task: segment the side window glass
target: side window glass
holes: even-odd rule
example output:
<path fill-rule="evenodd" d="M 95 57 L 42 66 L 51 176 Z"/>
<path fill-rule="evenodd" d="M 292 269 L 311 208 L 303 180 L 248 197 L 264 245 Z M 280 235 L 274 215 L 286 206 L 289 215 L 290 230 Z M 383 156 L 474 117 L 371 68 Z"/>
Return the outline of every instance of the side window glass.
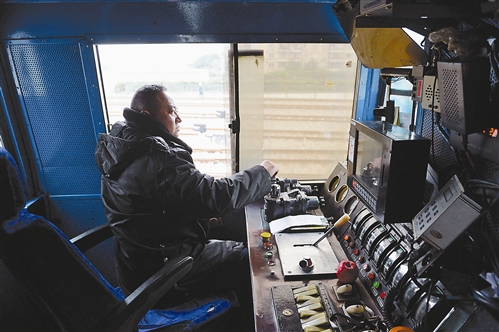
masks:
<path fill-rule="evenodd" d="M 229 115 L 229 93 L 227 68 L 229 44 L 158 44 L 152 45 L 142 44 L 140 45 L 98 45 L 98 51 L 102 76 L 102 83 L 109 124 L 124 120 L 122 113 L 124 108 L 129 106 L 134 92 L 142 85 L 160 83 L 166 86 L 176 105 L 182 121 L 179 137 L 193 148 L 193 158 L 199 171 L 218 177 L 231 175 L 230 131 L 228 127 Z"/>

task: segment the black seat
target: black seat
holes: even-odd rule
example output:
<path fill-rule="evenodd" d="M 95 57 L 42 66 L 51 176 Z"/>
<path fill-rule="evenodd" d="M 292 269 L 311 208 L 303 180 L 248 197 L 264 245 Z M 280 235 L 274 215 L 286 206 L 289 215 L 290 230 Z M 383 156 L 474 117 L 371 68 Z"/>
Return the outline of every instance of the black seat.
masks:
<path fill-rule="evenodd" d="M 134 331 L 145 315 L 153 314 L 154 324 L 164 327 L 185 319 L 166 315 L 149 309 L 192 267 L 192 257 L 186 257 L 170 262 L 127 297 L 108 283 L 82 253 L 112 235 L 108 226 L 104 225 L 70 240 L 54 225 L 44 218 L 30 213 L 25 207 L 25 189 L 21 175 L 13 158 L 6 149 L 0 147 L 0 171 L 1 181 L 0 204 L 1 208 L 0 249 L 1 258 L 14 277 L 26 291 L 28 296 L 45 315 L 53 320 L 62 331 Z M 222 308 L 206 310 L 201 320 L 208 321 L 208 316 L 225 311 L 230 304 L 221 303 Z"/>

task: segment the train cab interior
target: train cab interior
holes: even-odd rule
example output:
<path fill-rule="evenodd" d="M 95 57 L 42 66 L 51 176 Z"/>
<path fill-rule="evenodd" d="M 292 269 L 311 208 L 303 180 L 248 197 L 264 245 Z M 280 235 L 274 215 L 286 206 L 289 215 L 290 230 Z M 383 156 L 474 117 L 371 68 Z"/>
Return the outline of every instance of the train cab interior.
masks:
<path fill-rule="evenodd" d="M 238 0 L 172 1 L 86 0 L 80 1 L 0 0 L 0 211 L 0 331 L 335 331 L 498 331 L 499 322 L 499 2 L 492 0 Z M 248 245 L 254 319 L 247 325 L 237 320 L 237 300 L 228 295 L 195 301 L 171 310 L 152 311 L 155 302 L 189 271 L 193 258 L 183 257 L 168 263 L 127 298 L 119 289 L 116 275 L 113 242 L 101 196 L 101 177 L 94 155 L 99 134 L 109 132 L 114 122 L 123 121 L 123 109 L 129 106 L 133 93 L 143 84 L 163 84 L 173 96 L 182 119 L 179 137 L 191 146 L 197 169 L 220 179 L 268 159 L 280 167 L 267 196 L 221 219 L 213 219 L 214 234 L 234 233 Z M 231 223 L 231 218 L 244 218 L 245 225 Z"/>

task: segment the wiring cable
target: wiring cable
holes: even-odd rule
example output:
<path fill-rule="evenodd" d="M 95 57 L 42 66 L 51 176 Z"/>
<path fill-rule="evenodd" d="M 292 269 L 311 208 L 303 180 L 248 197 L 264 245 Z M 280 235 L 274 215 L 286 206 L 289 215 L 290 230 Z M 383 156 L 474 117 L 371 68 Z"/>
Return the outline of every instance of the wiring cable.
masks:
<path fill-rule="evenodd" d="M 470 175 L 470 177 L 478 177 L 475 164 L 472 158 L 471 152 L 469 150 L 468 145 L 468 134 L 462 134 L 461 139 L 462 137 L 462 144 L 464 149 L 464 153 L 468 162 L 469 167 L 468 168 L 468 172 Z"/>
<path fill-rule="evenodd" d="M 383 308 L 381 310 L 384 322 L 388 329 L 389 330 L 396 326 L 395 322 L 392 315 L 393 307 L 395 300 L 400 293 L 400 291 L 405 284 L 412 278 L 418 285 L 418 287 L 423 288 L 423 286 L 415 280 L 413 268 L 414 268 L 414 262 L 425 254 L 430 249 L 429 245 L 425 243 L 420 248 L 413 251 L 411 253 L 408 260 L 408 271 L 402 278 L 396 287 L 391 287 L 388 291 L 386 295 Z"/>
<path fill-rule="evenodd" d="M 498 218 L 493 209 L 499 200 L 499 184 L 478 179 L 471 179 L 465 183 L 465 189 L 476 196 L 477 199 L 482 198 L 481 204 L 484 208 L 481 214 L 481 222 L 479 226 L 479 231 L 477 235 L 481 237 L 476 241 L 480 247 L 483 256 L 491 266 L 486 269 L 491 269 L 496 276 L 499 277 L 499 250 L 497 245 L 492 238 L 493 231 L 490 223 L 486 219 L 488 212 L 488 216 Z M 499 311 L 499 300 L 491 297 L 479 290 L 473 285 L 471 285 L 471 291 L 474 299 L 485 306 L 495 311 Z"/>
<path fill-rule="evenodd" d="M 400 290 L 401 285 L 398 287 L 393 287 L 389 289 L 386 295 L 384 305 L 381 309 L 383 320 L 388 330 L 390 330 L 397 325 L 394 320 L 392 315 L 393 305 L 396 297 Z M 406 274 L 400 282 L 399 285 L 406 283 L 409 278 L 409 274 Z"/>
<path fill-rule="evenodd" d="M 492 210 L 493 206 L 499 201 L 499 184 L 491 182 L 478 179 L 469 179 L 465 184 L 465 189 L 476 196 L 483 199 L 481 202 L 486 211 L 487 211 L 496 217 L 499 217 Z"/>
<path fill-rule="evenodd" d="M 426 299 L 425 310 L 426 313 L 429 313 L 430 306 L 429 308 L 429 306 L 432 295 L 433 288 L 435 287 L 435 281 L 432 279 L 430 283 L 430 284 L 427 297 Z M 429 330 L 428 327 L 428 319 L 429 315 L 427 314 L 423 316 L 423 326 L 425 327 L 425 331 Z"/>
<path fill-rule="evenodd" d="M 372 316 L 360 321 L 356 320 L 349 316 L 341 313 L 333 313 L 330 319 L 341 317 L 347 322 L 347 324 L 354 325 L 351 328 L 343 330 L 343 332 L 358 331 L 366 331 L 364 330 L 379 331 L 378 324 L 381 319 L 377 316 Z"/>

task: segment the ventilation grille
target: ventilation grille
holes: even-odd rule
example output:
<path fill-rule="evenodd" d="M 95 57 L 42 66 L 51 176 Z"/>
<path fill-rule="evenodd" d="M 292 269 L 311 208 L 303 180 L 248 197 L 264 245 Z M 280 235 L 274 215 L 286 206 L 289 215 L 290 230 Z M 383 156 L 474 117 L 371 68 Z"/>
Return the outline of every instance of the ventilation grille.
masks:
<path fill-rule="evenodd" d="M 95 194 L 100 193 L 100 176 L 96 167 L 94 156 L 96 134 L 93 126 L 79 43 L 31 43 L 15 43 L 8 45 L 16 73 L 21 101 L 24 105 L 30 128 L 32 132 L 43 172 L 45 176 L 46 188 L 49 195 Z M 90 181 L 93 177 L 97 181 Z"/>
<path fill-rule="evenodd" d="M 469 59 L 465 62 L 437 62 L 437 68 L 440 86 L 442 122 L 446 127 L 462 134 L 467 134 L 480 132 L 488 127 L 493 117 L 491 106 L 489 101 L 490 85 L 489 79 L 490 75 L 490 64 L 487 57 L 475 57 Z"/>
<path fill-rule="evenodd" d="M 443 96 L 459 96 L 460 92 L 458 88 L 458 76 L 456 70 L 445 69 L 441 71 L 442 75 L 440 78 L 442 84 Z M 460 126 L 459 115 L 460 111 L 459 98 L 452 98 L 446 97 L 442 102 L 442 106 L 444 111 L 442 115 L 444 120 L 449 123 L 455 125 Z"/>
<path fill-rule="evenodd" d="M 427 110 L 423 110 L 423 121 L 422 136 L 432 140 L 429 159 L 431 165 L 437 173 L 441 170 L 448 165 L 453 165 L 457 163 L 455 155 L 451 146 L 447 142 L 444 137 L 440 132 L 436 124 L 432 124 L 433 117 L 432 112 Z"/>

